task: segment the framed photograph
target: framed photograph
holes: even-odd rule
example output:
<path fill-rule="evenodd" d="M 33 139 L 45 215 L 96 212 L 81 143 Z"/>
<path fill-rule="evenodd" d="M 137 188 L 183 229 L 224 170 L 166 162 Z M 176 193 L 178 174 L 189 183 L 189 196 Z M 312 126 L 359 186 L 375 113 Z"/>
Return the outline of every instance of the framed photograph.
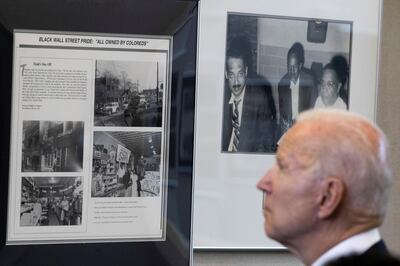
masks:
<path fill-rule="evenodd" d="M 299 112 L 316 108 L 334 108 L 353 111 L 374 119 L 376 98 L 381 0 L 359 1 L 304 1 L 300 4 L 293 0 L 275 1 L 212 1 L 206 0 L 201 2 L 200 11 L 199 54 L 198 77 L 196 101 L 195 181 L 194 247 L 201 249 L 247 249 L 282 248 L 279 244 L 266 237 L 263 231 L 262 194 L 256 190 L 256 182 L 272 166 L 280 138 L 295 122 Z M 358 11 L 361 4 L 364 11 Z"/>

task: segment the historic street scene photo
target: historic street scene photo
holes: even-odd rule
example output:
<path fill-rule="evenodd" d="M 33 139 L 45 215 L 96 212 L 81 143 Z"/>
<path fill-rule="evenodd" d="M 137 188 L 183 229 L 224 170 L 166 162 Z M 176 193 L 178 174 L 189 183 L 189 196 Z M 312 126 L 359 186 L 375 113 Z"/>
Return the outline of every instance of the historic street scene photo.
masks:
<path fill-rule="evenodd" d="M 82 200 L 83 194 L 82 181 L 82 177 L 55 177 L 22 177 L 21 192 L 20 226 L 63 226 L 80 225 L 82 222 Z"/>
<path fill-rule="evenodd" d="M 95 94 L 94 119 L 94 126 L 114 126 L 153 127 L 161 127 L 162 123 L 163 105 L 163 97 L 165 90 L 165 83 L 166 71 L 165 64 L 157 61 L 118 61 L 96 60 Z"/>
<path fill-rule="evenodd" d="M 161 132 L 94 132 L 92 179 L 91 189 L 92 193 L 92 197 L 152 197 L 160 195 L 160 182 L 161 146 Z"/>
<path fill-rule="evenodd" d="M 83 164 L 84 128 L 84 122 L 80 121 L 23 121 L 22 154 L 22 172 L 81 172 Z"/>

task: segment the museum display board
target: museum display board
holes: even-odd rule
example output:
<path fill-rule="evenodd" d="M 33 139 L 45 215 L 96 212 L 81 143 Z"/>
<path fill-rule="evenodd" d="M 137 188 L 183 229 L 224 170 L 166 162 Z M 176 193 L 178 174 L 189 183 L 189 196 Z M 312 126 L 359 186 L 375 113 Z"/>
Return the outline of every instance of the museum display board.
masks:
<path fill-rule="evenodd" d="M 165 225 L 168 151 L 170 76 L 169 67 L 172 43 L 170 38 L 139 36 L 134 37 L 111 35 L 104 36 L 45 32 L 28 32 L 14 31 L 13 91 L 10 172 L 7 236 L 7 243 L 46 243 L 51 240 L 57 241 L 98 240 L 165 240 Z"/>
<path fill-rule="evenodd" d="M 192 204 L 193 128 L 196 72 L 197 24 L 197 1 L 136 1 L 112 3 L 94 3 L 62 1 L 56 4 L 46 0 L 38 5 L 22 0 L 18 1 L 3 1 L 0 5 L 0 26 L 2 126 L 2 173 L 1 186 L 1 242 L 0 265 L 124 265 L 131 263 L 138 265 L 190 265 L 192 258 L 191 224 Z"/>

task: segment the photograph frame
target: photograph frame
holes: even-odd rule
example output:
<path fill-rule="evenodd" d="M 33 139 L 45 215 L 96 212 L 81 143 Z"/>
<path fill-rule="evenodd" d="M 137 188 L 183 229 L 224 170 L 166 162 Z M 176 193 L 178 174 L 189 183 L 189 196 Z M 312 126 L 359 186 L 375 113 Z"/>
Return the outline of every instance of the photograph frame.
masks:
<path fill-rule="evenodd" d="M 274 154 L 244 153 L 221 153 L 221 116 L 224 82 L 225 56 L 228 14 L 240 14 L 259 17 L 274 17 L 309 20 L 346 21 L 352 23 L 352 29 L 350 46 L 351 54 L 349 58 L 351 74 L 349 80 L 352 87 L 349 97 L 349 110 L 375 120 L 378 80 L 378 63 L 382 1 L 378 0 L 363 1 L 355 0 L 346 2 L 342 0 L 314 2 L 305 0 L 295 11 L 287 7 L 296 3 L 291 0 L 285 0 L 280 2 L 255 0 L 245 4 L 240 1 L 220 1 L 216 4 L 206 0 L 200 4 L 199 22 L 198 75 L 196 99 L 195 152 L 195 203 L 193 233 L 195 249 L 207 250 L 220 249 L 284 249 L 281 245 L 265 236 L 263 229 L 262 204 L 262 193 L 257 191 L 256 183 L 274 162 Z M 364 14 L 357 9 L 361 4 L 365 7 Z M 349 7 L 345 10 L 340 9 L 344 5 Z"/>

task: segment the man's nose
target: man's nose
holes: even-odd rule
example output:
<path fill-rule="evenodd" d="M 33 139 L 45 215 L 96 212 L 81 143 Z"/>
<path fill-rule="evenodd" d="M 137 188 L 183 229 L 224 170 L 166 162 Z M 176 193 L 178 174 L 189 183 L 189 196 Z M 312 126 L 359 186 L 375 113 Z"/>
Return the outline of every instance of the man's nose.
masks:
<path fill-rule="evenodd" d="M 273 168 L 271 168 L 263 175 L 257 184 L 257 188 L 260 190 L 265 191 L 270 191 L 271 189 L 271 182 L 273 174 Z"/>
<path fill-rule="evenodd" d="M 237 85 L 239 84 L 238 77 L 239 76 L 235 76 L 234 79 L 234 84 Z"/>

